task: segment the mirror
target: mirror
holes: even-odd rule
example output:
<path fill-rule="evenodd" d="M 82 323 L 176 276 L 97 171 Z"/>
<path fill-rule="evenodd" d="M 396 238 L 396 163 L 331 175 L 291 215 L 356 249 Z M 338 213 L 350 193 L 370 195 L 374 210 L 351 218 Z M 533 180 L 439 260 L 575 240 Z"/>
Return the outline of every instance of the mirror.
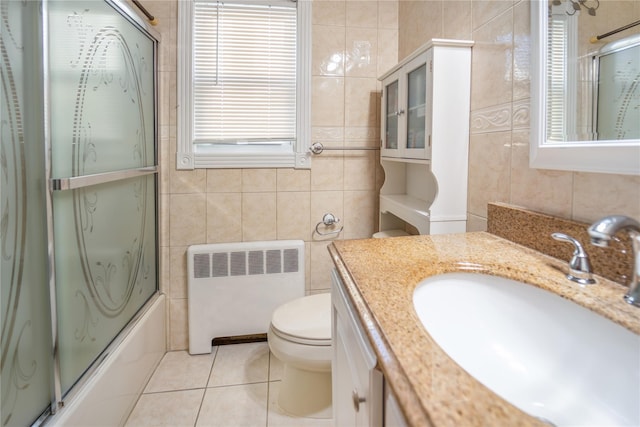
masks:
<path fill-rule="evenodd" d="M 538 168 L 640 175 L 640 24 L 640 2 L 584 0 L 533 0 L 531 4 L 532 20 L 532 37 L 531 41 L 532 61 L 531 75 L 532 79 L 530 166 Z"/>

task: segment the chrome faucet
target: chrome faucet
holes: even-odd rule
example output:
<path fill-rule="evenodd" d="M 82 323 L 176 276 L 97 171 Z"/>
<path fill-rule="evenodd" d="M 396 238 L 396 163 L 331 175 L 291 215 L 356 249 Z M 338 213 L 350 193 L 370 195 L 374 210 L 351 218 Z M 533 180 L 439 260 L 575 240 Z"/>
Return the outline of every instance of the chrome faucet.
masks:
<path fill-rule="evenodd" d="M 626 216 L 617 215 L 613 215 L 602 218 L 591 225 L 588 229 L 592 244 L 601 247 L 607 247 L 613 236 L 619 231 L 624 229 L 628 231 L 632 243 L 633 251 L 633 272 L 629 286 L 629 290 L 624 297 L 625 301 L 633 305 L 640 307 L 640 223 L 634 219 Z"/>
<path fill-rule="evenodd" d="M 550 235 L 556 240 L 571 243 L 574 247 L 573 255 L 569 263 L 569 272 L 565 275 L 568 279 L 582 285 L 588 285 L 597 283 L 593 278 L 590 264 L 588 256 L 580 242 L 574 238 L 563 233 L 556 232 Z"/>

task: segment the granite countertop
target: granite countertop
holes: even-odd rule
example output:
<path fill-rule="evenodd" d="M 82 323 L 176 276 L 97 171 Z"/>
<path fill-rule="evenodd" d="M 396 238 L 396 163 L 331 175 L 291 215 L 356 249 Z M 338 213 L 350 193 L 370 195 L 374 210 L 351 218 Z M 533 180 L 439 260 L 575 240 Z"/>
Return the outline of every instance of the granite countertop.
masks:
<path fill-rule="evenodd" d="M 588 308 L 620 324 L 635 333 L 640 335 L 640 309 L 630 306 L 621 298 L 628 289 L 612 281 L 596 276 L 598 285 L 582 287 L 565 279 L 567 262 L 553 258 L 485 232 L 459 234 L 337 241 L 329 245 L 329 251 L 378 358 L 378 363 L 409 424 L 415 426 L 497 426 L 502 425 L 541 426 L 545 424 L 519 410 L 493 393 L 469 375 L 447 356 L 432 339 L 421 324 L 413 308 L 412 296 L 416 285 L 425 277 L 450 272 L 474 272 L 506 277 L 528 283 L 553 292 Z"/>

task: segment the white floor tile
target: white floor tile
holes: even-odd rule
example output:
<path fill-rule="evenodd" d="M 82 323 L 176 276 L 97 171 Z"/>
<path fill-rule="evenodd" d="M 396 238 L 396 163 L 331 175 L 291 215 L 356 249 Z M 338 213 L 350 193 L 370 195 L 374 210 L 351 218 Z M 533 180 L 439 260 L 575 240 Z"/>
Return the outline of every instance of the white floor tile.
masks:
<path fill-rule="evenodd" d="M 143 394 L 136 405 L 124 427 L 140 427 L 163 426 L 179 427 L 186 426 L 193 427 L 195 423 L 203 397 L 205 389 L 197 389 L 159 393 Z"/>
<path fill-rule="evenodd" d="M 207 384 L 207 380 L 211 370 L 217 347 L 214 347 L 211 354 L 199 355 L 191 355 L 185 351 L 174 351 L 166 353 L 146 387 L 145 393 L 201 388 L 205 388 Z"/>
<path fill-rule="evenodd" d="M 196 427 L 261 427 L 266 426 L 267 418 L 267 396 L 268 388 L 267 383 L 259 383 L 224 387 L 207 388 L 198 418 Z"/>
<path fill-rule="evenodd" d="M 279 389 L 281 382 L 277 381 L 274 382 L 269 382 L 269 407 L 267 425 L 269 427 L 333 427 L 333 419 L 324 419 L 304 418 L 291 416 L 287 414 L 281 409 L 277 403 L 277 398 Z"/>
<path fill-rule="evenodd" d="M 270 352 L 266 342 L 214 347 L 213 354 L 191 356 L 185 351 L 169 352 L 164 357 L 128 420 L 126 427 L 168 426 L 227 427 L 332 427 L 332 420 L 291 417 L 278 407 L 277 397 L 284 365 Z"/>
<path fill-rule="evenodd" d="M 239 344 L 220 346 L 215 359 L 209 380 L 208 387 L 254 383 L 268 381 L 269 355 L 269 348 L 266 342 Z"/>

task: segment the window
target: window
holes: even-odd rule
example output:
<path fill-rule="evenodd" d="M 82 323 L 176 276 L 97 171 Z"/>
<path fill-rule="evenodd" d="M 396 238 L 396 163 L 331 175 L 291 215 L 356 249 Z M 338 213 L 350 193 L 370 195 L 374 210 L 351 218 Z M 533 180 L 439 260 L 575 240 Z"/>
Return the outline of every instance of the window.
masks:
<path fill-rule="evenodd" d="M 179 2 L 179 120 L 177 164 L 179 169 L 221 167 L 308 167 L 309 159 L 307 155 L 310 101 L 309 91 L 310 33 L 310 2 L 285 0 L 242 0 L 220 1 L 190 0 Z"/>

